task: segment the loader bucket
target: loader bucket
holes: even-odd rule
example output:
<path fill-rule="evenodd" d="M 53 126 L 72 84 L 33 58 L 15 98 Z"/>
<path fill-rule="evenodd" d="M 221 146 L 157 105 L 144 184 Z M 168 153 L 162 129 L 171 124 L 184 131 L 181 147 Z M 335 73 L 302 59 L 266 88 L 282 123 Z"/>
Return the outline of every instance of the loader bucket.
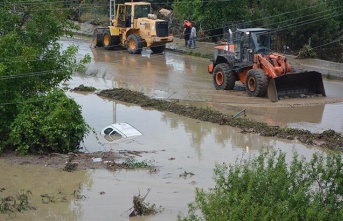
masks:
<path fill-rule="evenodd" d="M 95 29 L 94 30 L 93 35 L 93 39 L 91 45 L 92 48 L 98 47 L 102 47 L 103 46 L 102 42 L 102 38 L 104 30 L 109 28 L 97 28 Z"/>
<path fill-rule="evenodd" d="M 307 72 L 301 72 L 292 74 L 288 74 L 274 78 L 270 79 L 268 87 L 268 98 L 274 102 L 278 101 L 280 97 L 291 97 L 289 98 L 300 97 L 310 95 L 320 94 L 326 96 L 321 73 L 314 71 L 309 71 Z"/>

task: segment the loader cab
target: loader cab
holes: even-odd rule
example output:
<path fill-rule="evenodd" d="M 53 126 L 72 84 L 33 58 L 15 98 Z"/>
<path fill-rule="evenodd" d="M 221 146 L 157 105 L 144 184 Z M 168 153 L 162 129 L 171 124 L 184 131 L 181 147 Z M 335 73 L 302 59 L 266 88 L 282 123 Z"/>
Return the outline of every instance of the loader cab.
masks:
<path fill-rule="evenodd" d="M 143 18 L 147 18 L 149 13 L 151 13 L 151 5 L 149 4 L 138 4 L 140 5 L 135 5 L 134 8 L 134 19 Z"/>
<path fill-rule="evenodd" d="M 151 4 L 142 2 L 143 3 L 131 3 L 119 4 L 117 9 L 118 21 L 118 27 L 125 28 L 131 28 L 135 26 L 134 23 L 136 19 L 143 18 L 147 18 L 149 13 L 151 12 Z"/>
<path fill-rule="evenodd" d="M 119 6 L 118 4 L 117 13 L 118 27 L 124 28 L 131 27 L 132 9 L 131 5 L 127 5 L 121 4 Z"/>
<path fill-rule="evenodd" d="M 251 38 L 253 46 L 254 52 L 258 54 L 266 54 L 270 53 L 271 49 L 271 40 L 270 34 L 266 31 L 262 31 L 260 32 L 252 32 L 251 34 Z"/>
<path fill-rule="evenodd" d="M 257 53 L 262 54 L 266 54 L 270 53 L 270 34 L 269 34 L 267 29 L 259 28 L 249 28 L 247 29 L 237 29 L 235 36 L 234 45 L 235 43 L 235 59 L 240 61 L 243 62 L 248 63 L 253 62 L 253 55 Z"/>

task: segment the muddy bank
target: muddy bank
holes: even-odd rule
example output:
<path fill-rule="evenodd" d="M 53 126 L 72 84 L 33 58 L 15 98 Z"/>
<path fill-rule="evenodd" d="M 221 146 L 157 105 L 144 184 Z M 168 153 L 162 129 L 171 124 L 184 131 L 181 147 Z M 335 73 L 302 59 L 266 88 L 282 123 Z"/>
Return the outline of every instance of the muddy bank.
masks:
<path fill-rule="evenodd" d="M 306 130 L 270 126 L 265 123 L 257 122 L 250 119 L 238 117 L 231 115 L 222 114 L 221 112 L 213 110 L 209 108 L 199 108 L 192 106 L 181 105 L 176 102 L 171 102 L 163 100 L 152 99 L 142 93 L 124 89 L 120 89 L 115 89 L 102 90 L 102 91 L 98 93 L 99 96 L 116 100 L 122 101 L 139 105 L 143 107 L 148 107 L 156 109 L 160 111 L 166 111 L 199 120 L 239 128 L 242 133 L 256 133 L 262 136 L 270 137 L 274 137 L 291 140 L 296 140 L 302 143 L 310 145 L 318 146 L 332 150 L 336 150 L 343 151 L 343 139 L 341 134 L 331 130 L 327 130 L 321 133 L 312 133 Z"/>
<path fill-rule="evenodd" d="M 52 153 L 50 154 L 32 155 L 23 156 L 11 151 L 0 154 L 1 159 L 9 163 L 19 165 L 33 165 L 46 167 L 50 167 L 69 172 L 76 170 L 97 169 L 104 169 L 113 170 L 126 169 L 145 168 L 152 169 L 147 162 L 140 162 L 135 160 L 135 157 L 140 156 L 145 153 L 149 153 L 146 151 L 127 151 L 123 150 L 119 152 L 106 151 L 102 151 L 89 153 L 79 152 L 66 154 Z"/>

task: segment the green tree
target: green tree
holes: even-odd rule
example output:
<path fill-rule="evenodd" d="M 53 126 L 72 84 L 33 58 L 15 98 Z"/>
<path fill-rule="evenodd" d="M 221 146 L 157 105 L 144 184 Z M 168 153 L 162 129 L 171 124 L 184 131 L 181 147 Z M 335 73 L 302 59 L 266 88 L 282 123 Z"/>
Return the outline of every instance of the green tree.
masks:
<path fill-rule="evenodd" d="M 48 94 L 30 99 L 28 103 L 20 105 L 20 111 L 10 128 L 9 140 L 11 148 L 21 154 L 36 153 L 46 153 L 55 152 L 66 153 L 76 151 L 79 147 L 80 143 L 83 139 L 84 135 L 89 132 L 89 128 L 82 117 L 81 108 L 75 101 L 69 98 L 60 90 L 54 90 Z"/>
<path fill-rule="evenodd" d="M 197 25 L 200 32 L 203 30 L 205 31 L 206 35 L 210 36 L 214 40 L 221 38 L 221 34 L 223 34 L 223 28 L 228 24 L 246 20 L 249 14 L 249 10 L 247 0 L 218 1 L 188 0 L 184 0 L 180 1 L 174 1 L 173 8 L 175 13 L 180 20 L 189 19 Z"/>
<path fill-rule="evenodd" d="M 277 37 L 277 49 L 280 51 L 283 45 L 288 45 L 294 50 L 298 50 L 306 44 L 309 44 L 313 47 L 321 46 L 337 38 L 337 34 L 339 30 L 339 21 L 338 19 L 342 9 L 338 11 L 327 3 L 327 1 L 317 0 L 291 0 L 283 2 L 282 1 L 266 0 L 260 0 L 251 16 L 251 25 L 256 26 L 262 26 L 273 30 L 273 31 Z"/>
<path fill-rule="evenodd" d="M 343 165 L 342 156 L 339 154 L 330 153 L 326 156 L 318 153 L 313 154 L 312 159 L 309 161 L 299 157 L 295 152 L 292 160 L 289 165 L 286 162 L 286 154 L 279 151 L 273 151 L 269 152 L 263 151 L 255 158 L 251 157 L 238 161 L 233 165 L 216 165 L 214 172 L 215 187 L 206 191 L 202 189 L 196 189 L 196 193 L 195 202 L 189 204 L 189 211 L 186 217 L 177 217 L 181 221 L 195 221 L 199 220 L 214 221 L 245 220 L 317 220 L 336 220 L 338 221 L 343 219 Z"/>
<path fill-rule="evenodd" d="M 343 8 L 343 1 L 337 0 L 329 0 L 331 1 L 326 1 L 330 8 L 335 11 L 337 16 L 335 16 L 335 17 L 341 28 L 339 33 L 337 34 L 342 35 L 343 33 L 342 33 L 343 31 L 343 12 L 342 14 Z"/>
<path fill-rule="evenodd" d="M 241 0 L 219 1 L 187 0 L 185 1 L 174 1 L 173 7 L 176 17 L 181 21 L 184 19 L 189 19 L 195 22 L 200 33 L 204 32 L 205 36 L 209 36 L 213 38 L 201 38 L 198 40 L 210 40 L 215 41 L 222 38 L 224 26 L 229 26 L 233 31 L 235 28 L 256 27 L 262 27 L 272 29 L 275 36 L 275 40 L 276 50 L 281 50 L 284 44 L 290 46 L 292 50 L 298 50 L 306 44 L 311 44 L 312 48 L 328 44 L 337 39 L 341 36 L 343 23 L 342 16 L 343 5 L 341 1 L 336 0 L 332 1 L 318 0 L 292 0 L 286 1 L 264 0 Z"/>
<path fill-rule="evenodd" d="M 78 29 L 72 22 L 67 19 L 67 10 L 64 10 L 60 1 L 29 1 L 9 0 L 0 4 L 0 12 L 1 16 L 0 29 L 0 118 L 0 146 L 7 140 L 11 124 L 15 119 L 19 112 L 19 104 L 25 103 L 28 99 L 47 93 L 53 88 L 58 86 L 61 82 L 69 79 L 74 71 L 82 67 L 82 64 L 89 61 L 90 57 L 87 56 L 79 62 L 76 58 L 77 47 L 73 46 L 63 49 L 58 42 L 59 38 L 64 35 L 72 36 L 72 29 Z"/>

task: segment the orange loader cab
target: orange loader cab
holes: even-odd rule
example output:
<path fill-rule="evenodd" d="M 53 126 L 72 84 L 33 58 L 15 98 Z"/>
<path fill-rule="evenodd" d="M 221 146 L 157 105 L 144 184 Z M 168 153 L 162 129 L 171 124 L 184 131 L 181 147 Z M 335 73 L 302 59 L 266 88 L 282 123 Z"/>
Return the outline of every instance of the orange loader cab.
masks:
<path fill-rule="evenodd" d="M 213 75 L 213 82 L 217 90 L 233 90 L 235 86 L 236 81 L 240 81 L 245 86 L 247 94 L 252 97 L 265 97 L 267 94 L 272 102 L 278 101 L 280 97 L 298 97 L 304 95 L 320 94 L 325 96 L 325 92 L 321 73 L 312 71 L 306 72 L 296 73 L 294 69 L 287 61 L 286 56 L 271 51 L 271 39 L 269 30 L 261 28 L 251 28 L 247 29 L 239 29 L 234 33 L 230 32 L 230 38 L 225 44 L 219 45 L 214 48 L 214 57 L 208 67 L 208 72 Z"/>

